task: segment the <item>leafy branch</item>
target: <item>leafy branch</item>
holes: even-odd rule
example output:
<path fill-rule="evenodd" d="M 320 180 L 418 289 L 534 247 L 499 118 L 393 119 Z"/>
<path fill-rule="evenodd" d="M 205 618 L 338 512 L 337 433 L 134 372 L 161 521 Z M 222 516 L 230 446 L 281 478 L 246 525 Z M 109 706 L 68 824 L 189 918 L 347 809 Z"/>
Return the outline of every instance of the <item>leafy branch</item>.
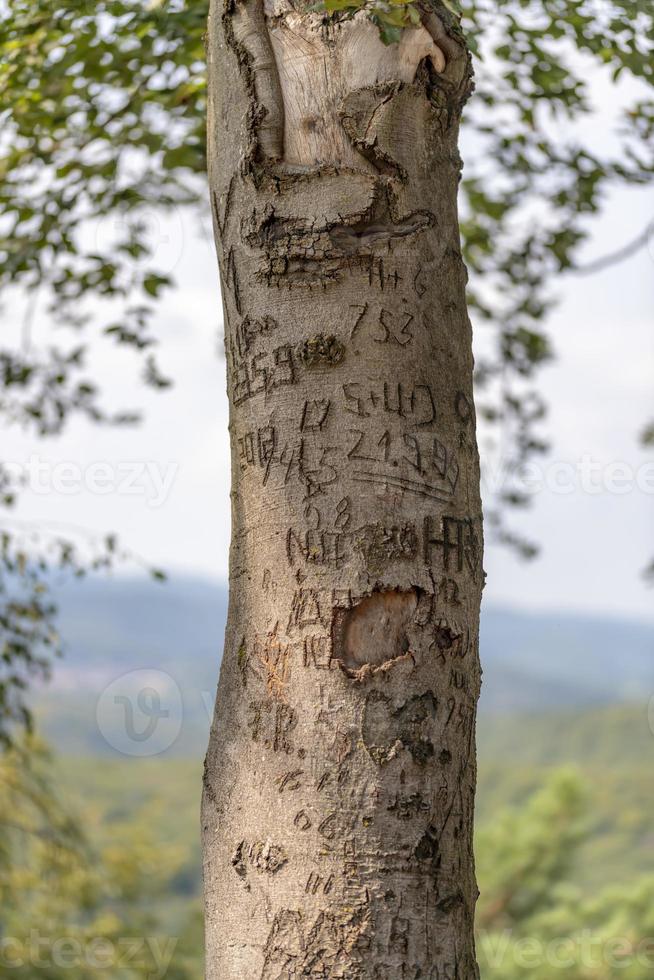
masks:
<path fill-rule="evenodd" d="M 416 0 L 321 0 L 309 9 L 316 11 L 324 12 L 333 17 L 348 20 L 360 11 L 364 11 L 373 24 L 378 27 L 381 40 L 387 46 L 400 41 L 404 29 L 421 26 L 421 18 Z"/>

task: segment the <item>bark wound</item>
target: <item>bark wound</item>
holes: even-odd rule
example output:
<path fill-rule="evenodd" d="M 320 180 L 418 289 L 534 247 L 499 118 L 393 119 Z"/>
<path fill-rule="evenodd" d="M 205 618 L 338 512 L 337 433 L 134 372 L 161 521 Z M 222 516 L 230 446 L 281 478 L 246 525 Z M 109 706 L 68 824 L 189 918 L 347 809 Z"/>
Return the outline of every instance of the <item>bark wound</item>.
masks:
<path fill-rule="evenodd" d="M 387 764 L 404 750 L 409 753 L 414 763 L 421 767 L 425 766 L 434 755 L 434 748 L 432 732 L 433 722 L 437 716 L 438 702 L 432 690 L 410 698 L 398 707 L 394 707 L 392 700 L 380 691 L 372 691 L 367 695 L 364 711 L 362 729 L 363 742 L 369 755 L 380 766 Z"/>
<path fill-rule="evenodd" d="M 329 233 L 332 244 L 345 254 L 361 254 L 375 246 L 382 245 L 390 245 L 393 239 L 414 235 L 431 224 L 432 216 L 427 213 L 417 213 L 406 220 L 393 223 L 389 216 L 387 222 L 363 222 L 349 226 L 337 226 L 331 229 Z"/>
<path fill-rule="evenodd" d="M 232 858 L 232 865 L 238 876 L 245 879 L 249 869 L 259 873 L 276 874 L 288 861 L 287 855 L 282 847 L 275 845 L 270 841 L 250 843 L 244 840 L 239 843 Z"/>
<path fill-rule="evenodd" d="M 416 591 L 391 590 L 375 593 L 359 602 L 354 608 L 346 610 L 335 609 L 333 624 L 333 649 L 332 658 L 350 678 L 361 680 L 379 671 L 386 671 L 397 663 L 411 658 L 409 638 L 407 632 L 416 609 L 418 600 Z"/>
<path fill-rule="evenodd" d="M 364 87 L 388 83 L 413 83 L 419 64 L 428 59 L 437 73 L 446 69 L 446 57 L 432 35 L 430 27 L 425 25 L 403 31 L 399 44 L 383 45 L 378 29 L 363 12 L 348 20 L 330 25 L 328 38 L 321 16 L 296 9 L 289 0 L 265 0 L 264 4 L 271 47 L 277 67 L 284 111 L 278 108 L 272 113 L 275 121 L 283 117 L 283 153 L 285 162 L 298 167 L 330 164 L 375 170 L 374 165 L 364 160 L 348 140 L 340 118 L 341 107 L 348 94 Z M 269 56 L 262 57 L 255 51 L 255 72 L 258 62 L 264 75 L 262 89 L 269 92 Z"/>

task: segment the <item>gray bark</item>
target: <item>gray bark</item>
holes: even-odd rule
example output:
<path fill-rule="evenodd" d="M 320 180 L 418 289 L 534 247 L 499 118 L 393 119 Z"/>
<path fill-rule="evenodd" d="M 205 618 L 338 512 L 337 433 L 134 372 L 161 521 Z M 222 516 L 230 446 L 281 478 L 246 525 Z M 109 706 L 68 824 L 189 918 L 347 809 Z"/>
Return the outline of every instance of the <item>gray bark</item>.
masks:
<path fill-rule="evenodd" d="M 458 121 L 470 87 L 469 59 L 453 18 L 437 0 L 423 10 L 423 24 L 387 49 L 364 14 L 336 24 L 282 0 L 214 3 L 209 26 L 210 111 L 209 126 L 210 182 L 224 301 L 233 476 L 230 608 L 216 708 L 206 763 L 202 811 L 208 980 L 290 980 L 301 977 L 391 980 L 472 980 L 478 976 L 472 934 L 476 888 L 472 847 L 475 764 L 474 726 L 479 687 L 478 624 L 483 574 L 481 512 L 472 387 L 472 352 L 457 220 Z"/>

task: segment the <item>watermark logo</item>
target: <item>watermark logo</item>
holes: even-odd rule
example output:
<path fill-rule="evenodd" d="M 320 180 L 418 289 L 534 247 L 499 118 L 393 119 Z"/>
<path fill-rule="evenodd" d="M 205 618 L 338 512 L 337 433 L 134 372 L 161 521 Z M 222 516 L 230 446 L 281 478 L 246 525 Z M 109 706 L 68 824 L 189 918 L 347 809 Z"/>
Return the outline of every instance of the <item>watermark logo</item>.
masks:
<path fill-rule="evenodd" d="M 543 493 L 563 496 L 579 493 L 591 496 L 608 495 L 623 496 L 632 493 L 654 495 L 654 460 L 645 460 L 637 464 L 621 460 L 600 460 L 589 454 L 584 454 L 574 460 L 551 459 L 544 462 L 530 460 L 517 466 L 509 458 L 485 459 L 482 468 L 482 488 L 487 493 L 496 494 L 512 489 L 530 498 Z"/>
<path fill-rule="evenodd" d="M 175 680 L 165 671 L 150 669 L 138 669 L 124 674 L 110 683 L 100 695 L 96 708 L 96 720 L 100 731 L 107 744 L 123 755 L 138 757 L 147 757 L 160 754 L 173 746 L 181 732 L 183 720 L 183 704 L 181 692 Z"/>
<path fill-rule="evenodd" d="M 120 937 L 112 939 L 104 936 L 87 937 L 83 940 L 69 936 L 56 937 L 44 935 L 32 928 L 28 936 L 22 938 L 7 936 L 0 937 L 0 975 L 10 977 L 15 970 L 21 976 L 26 976 L 25 969 L 29 967 L 29 975 L 38 975 L 37 971 L 44 971 L 42 976 L 51 976 L 54 969 L 58 977 L 61 970 L 71 970 L 71 976 L 78 975 L 80 970 L 86 977 L 90 971 L 110 977 L 143 975 L 150 980 L 162 980 L 168 975 L 178 941 L 175 937 Z"/>
<path fill-rule="evenodd" d="M 100 218 L 95 225 L 95 244 L 97 253 L 111 255 L 121 245 L 124 268 L 119 275 L 119 283 L 129 289 L 133 284 L 133 276 L 150 267 L 155 268 L 157 275 L 168 276 L 174 271 L 183 256 L 185 245 L 185 232 L 182 211 L 178 208 L 169 208 L 164 215 L 159 209 L 146 208 L 129 215 L 114 214 Z"/>
<path fill-rule="evenodd" d="M 570 970 L 575 970 L 575 976 L 603 976 L 614 975 L 615 970 L 626 970 L 636 966 L 638 976 L 650 975 L 654 964 L 654 942 L 651 937 L 611 936 L 600 930 L 595 932 L 587 928 L 571 935 L 543 939 L 537 936 L 518 936 L 510 928 L 499 932 L 481 931 L 477 937 L 477 946 L 482 966 L 487 965 L 495 971 L 514 973 L 513 967 L 526 971 L 539 970 L 539 977 L 543 967 L 547 967 L 547 974 L 554 977 L 559 970 L 565 971 L 565 976 L 570 976 Z"/>
<path fill-rule="evenodd" d="M 163 506 L 171 494 L 180 466 L 174 461 L 163 462 L 151 460 L 93 461 L 83 466 L 71 460 L 50 460 L 34 453 L 24 461 L 6 461 L 2 465 L 15 481 L 31 492 L 39 496 L 54 494 L 64 496 L 74 496 L 84 493 L 96 495 L 138 496 L 143 498 L 147 506 L 154 509 Z"/>

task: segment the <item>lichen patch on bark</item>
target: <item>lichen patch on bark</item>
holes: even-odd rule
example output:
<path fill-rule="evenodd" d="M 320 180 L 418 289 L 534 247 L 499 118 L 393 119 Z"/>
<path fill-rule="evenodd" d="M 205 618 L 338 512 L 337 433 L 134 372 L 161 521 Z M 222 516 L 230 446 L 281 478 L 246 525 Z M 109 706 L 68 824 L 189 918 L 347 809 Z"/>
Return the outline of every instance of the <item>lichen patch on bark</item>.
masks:
<path fill-rule="evenodd" d="M 345 346 L 333 335 L 319 334 L 302 342 L 298 350 L 300 360 L 306 368 L 327 367 L 341 363 L 345 355 Z"/>

